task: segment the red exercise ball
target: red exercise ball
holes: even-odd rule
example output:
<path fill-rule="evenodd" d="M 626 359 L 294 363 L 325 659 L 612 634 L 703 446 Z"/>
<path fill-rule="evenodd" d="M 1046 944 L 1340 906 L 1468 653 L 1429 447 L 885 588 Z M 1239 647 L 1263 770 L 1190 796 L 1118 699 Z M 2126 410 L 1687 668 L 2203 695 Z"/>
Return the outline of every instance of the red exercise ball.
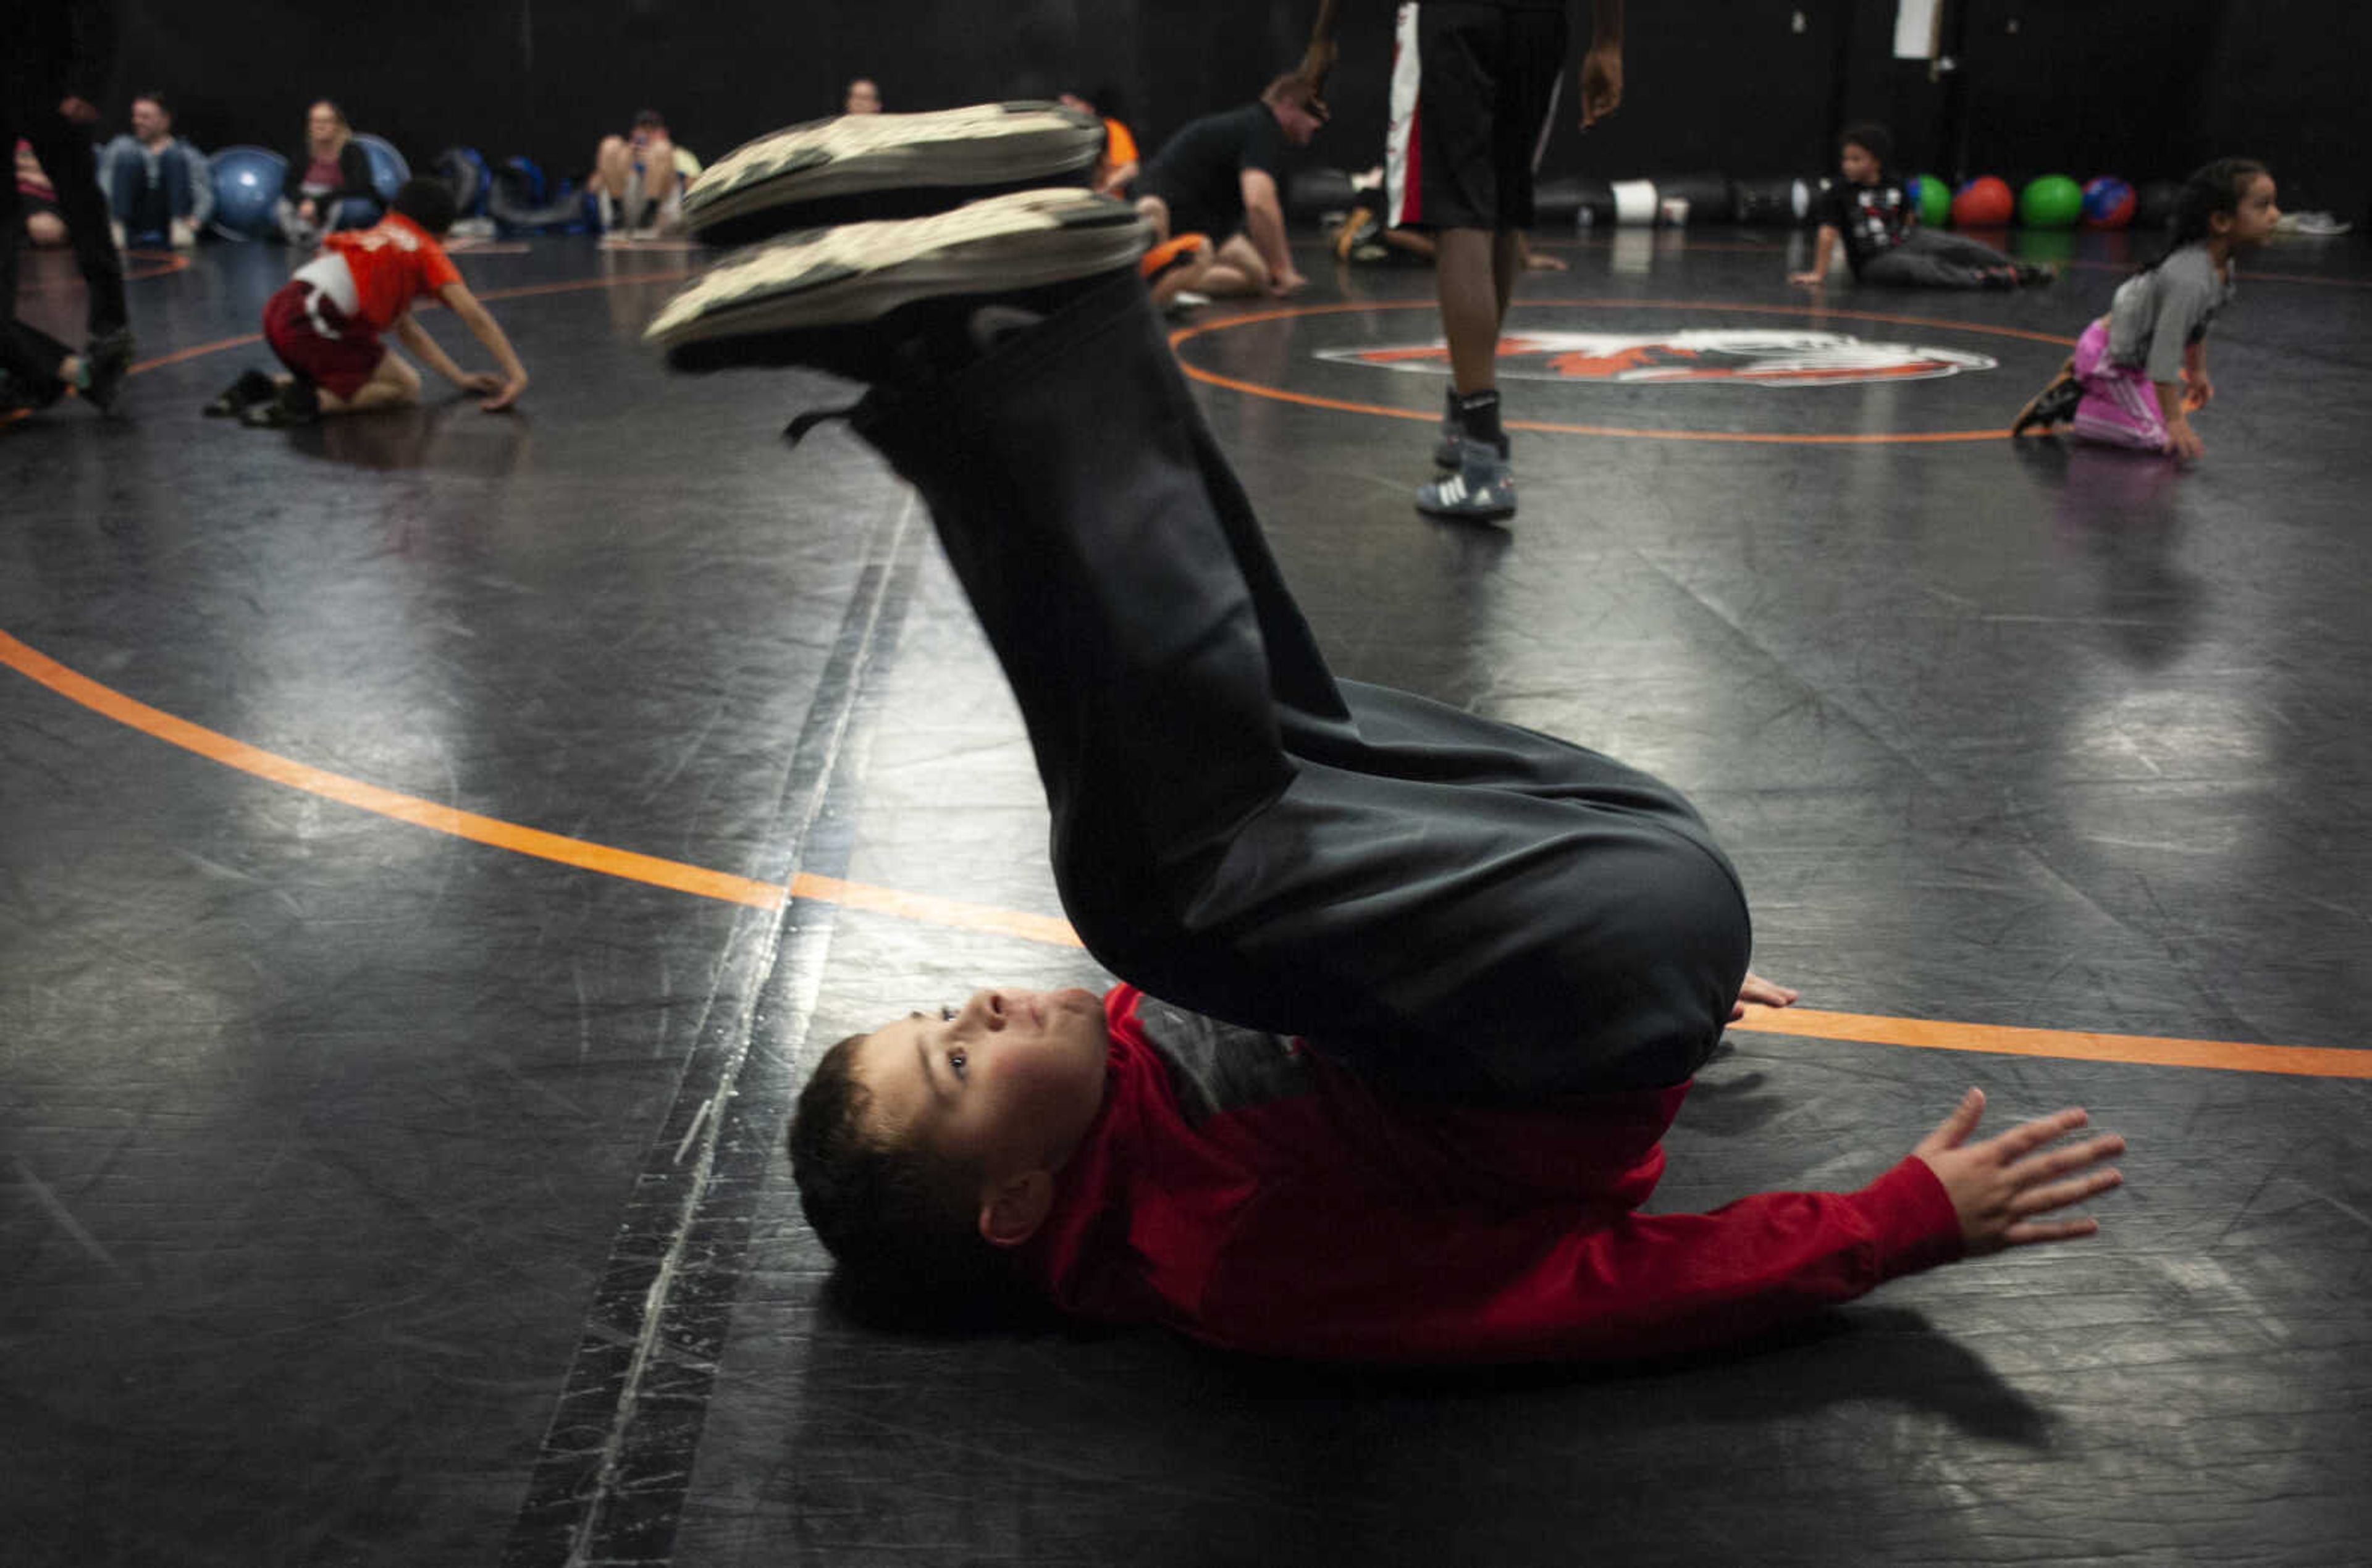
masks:
<path fill-rule="evenodd" d="M 2015 201 L 2009 187 L 1999 178 L 1985 175 L 1959 186 L 1952 201 L 1951 215 L 1955 226 L 1965 228 L 2003 226 L 2010 222 L 2015 210 Z"/>

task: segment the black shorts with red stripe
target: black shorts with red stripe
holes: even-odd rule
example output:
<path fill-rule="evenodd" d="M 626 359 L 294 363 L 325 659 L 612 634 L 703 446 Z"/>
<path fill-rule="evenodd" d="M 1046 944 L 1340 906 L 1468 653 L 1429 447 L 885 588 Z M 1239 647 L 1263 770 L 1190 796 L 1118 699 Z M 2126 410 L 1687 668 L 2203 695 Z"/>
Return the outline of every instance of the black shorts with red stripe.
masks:
<path fill-rule="evenodd" d="M 1570 38 L 1564 8 L 1486 3 L 1482 0 L 1408 0 L 1400 7 L 1392 76 L 1385 196 L 1389 227 L 1513 229 L 1529 227 L 1534 220 L 1533 175 L 1549 132 Z"/>

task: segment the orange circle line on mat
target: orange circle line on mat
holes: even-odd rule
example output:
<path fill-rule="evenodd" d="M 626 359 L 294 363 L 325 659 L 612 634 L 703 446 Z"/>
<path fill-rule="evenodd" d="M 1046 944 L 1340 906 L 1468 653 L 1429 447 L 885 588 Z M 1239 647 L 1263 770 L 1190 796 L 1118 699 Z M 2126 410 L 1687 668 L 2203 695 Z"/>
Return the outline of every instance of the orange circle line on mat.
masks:
<path fill-rule="evenodd" d="M 388 818 L 505 850 L 685 893 L 763 909 L 780 909 L 786 894 L 929 923 L 1075 947 L 1082 944 L 1063 919 L 799 873 L 785 886 L 614 848 L 450 807 L 287 759 L 156 709 L 71 669 L 1 631 L 0 660 L 47 689 L 110 719 L 228 767 Z M 1739 1027 L 1750 1031 L 1924 1049 L 2330 1077 L 2372 1078 L 2372 1051 L 2119 1035 L 1752 1006 Z"/>
<path fill-rule="evenodd" d="M 1585 424 L 1545 421 L 1506 419 L 1506 427 L 1536 432 L 1662 440 L 1820 446 L 1945 443 L 2008 439 L 2007 428 L 1910 433 L 1813 433 L 1723 432 Z M 1797 316 L 1837 317 L 2013 337 L 2070 347 L 2076 340 L 2033 331 L 1903 315 L 1800 306 L 1658 299 L 1577 298 L 1519 301 L 1523 306 L 1599 308 L 1674 308 Z M 1180 366 L 1192 378 L 1248 394 L 1335 411 L 1430 423 L 1438 422 L 1439 413 L 1334 399 L 1248 381 L 1194 366 L 1180 356 Z M 1387 309 L 1437 309 L 1434 301 L 1378 301 L 1279 308 L 1180 329 L 1169 334 L 1173 348 L 1196 336 L 1246 325 L 1306 317 Z"/>

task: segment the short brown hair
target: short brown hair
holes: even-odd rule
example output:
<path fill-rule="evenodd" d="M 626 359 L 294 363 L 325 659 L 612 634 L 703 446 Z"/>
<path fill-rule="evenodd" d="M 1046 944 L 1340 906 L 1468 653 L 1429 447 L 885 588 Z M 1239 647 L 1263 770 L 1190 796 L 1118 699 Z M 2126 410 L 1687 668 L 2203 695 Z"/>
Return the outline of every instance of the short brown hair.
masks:
<path fill-rule="evenodd" d="M 1324 118 L 1324 111 L 1310 83 L 1296 72 L 1289 72 L 1273 78 L 1262 92 L 1260 101 L 1273 109 L 1297 108 Z"/>
<path fill-rule="evenodd" d="M 787 1149 L 807 1221 L 850 1277 L 847 1283 L 874 1307 L 903 1316 L 924 1313 L 936 1318 L 971 1314 L 1001 1305 L 1018 1284 L 1009 1255 L 983 1238 L 978 1228 L 979 1168 L 919 1146 L 887 1141 L 865 1125 L 874 1097 L 853 1071 L 856 1050 L 868 1036 L 860 1033 L 842 1040 L 827 1051 L 800 1094 L 787 1133 Z"/>

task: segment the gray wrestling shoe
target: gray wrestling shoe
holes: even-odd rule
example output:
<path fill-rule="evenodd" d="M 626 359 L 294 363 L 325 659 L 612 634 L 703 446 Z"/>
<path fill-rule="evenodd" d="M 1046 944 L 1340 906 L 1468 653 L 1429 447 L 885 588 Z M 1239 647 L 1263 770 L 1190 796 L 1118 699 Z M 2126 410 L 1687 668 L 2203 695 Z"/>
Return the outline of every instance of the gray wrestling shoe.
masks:
<path fill-rule="evenodd" d="M 1459 464 L 1453 472 L 1418 488 L 1416 508 L 1427 517 L 1463 521 L 1498 521 L 1512 517 L 1517 509 L 1516 489 L 1509 459 L 1490 443 L 1467 438 L 1462 441 Z"/>
<path fill-rule="evenodd" d="M 1106 133 L 1100 119 L 1051 102 L 991 103 L 927 113 L 850 115 L 792 126 L 742 145 L 711 166 L 684 191 L 681 217 L 688 231 L 709 243 L 734 246 L 798 227 L 925 215 L 998 192 L 1061 184 L 1068 174 L 1084 180 L 1102 149 Z"/>
<path fill-rule="evenodd" d="M 732 253 L 676 294 L 645 329 L 645 341 L 664 350 L 677 369 L 711 369 L 738 365 L 808 365 L 868 381 L 884 378 L 892 354 L 922 328 L 886 319 L 901 311 L 928 308 L 953 321 L 990 298 L 1028 304 L 1030 292 L 1133 268 L 1147 244 L 1150 227 L 1127 203 L 1078 189 L 1054 189 L 993 196 L 929 217 L 861 223 L 806 231 Z"/>

